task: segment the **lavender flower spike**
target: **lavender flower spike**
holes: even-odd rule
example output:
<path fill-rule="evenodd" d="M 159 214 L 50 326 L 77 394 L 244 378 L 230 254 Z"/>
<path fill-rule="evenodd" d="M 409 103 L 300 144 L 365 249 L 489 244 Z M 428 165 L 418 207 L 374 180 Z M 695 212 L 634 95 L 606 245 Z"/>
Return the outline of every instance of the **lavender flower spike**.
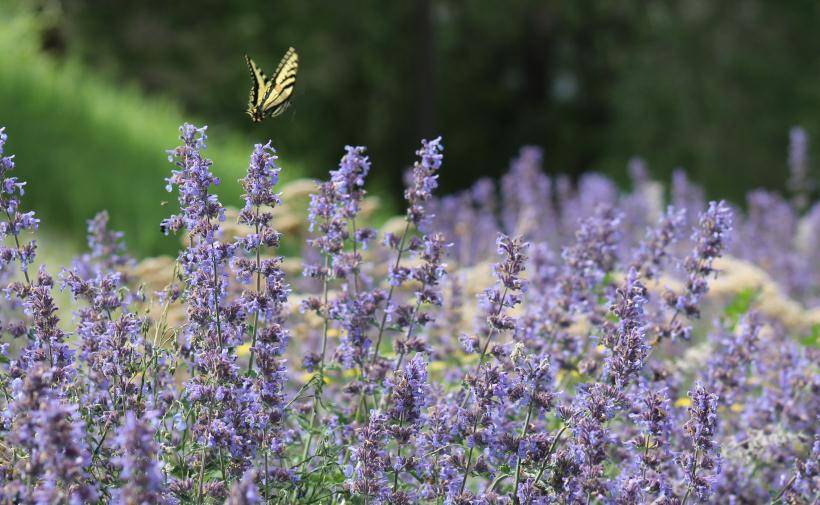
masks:
<path fill-rule="evenodd" d="M 721 256 L 727 246 L 733 223 L 732 211 L 724 201 L 717 202 L 712 201 L 705 212 L 701 213 L 698 225 L 694 231 L 691 238 L 695 245 L 690 255 L 685 259 L 683 267 L 687 274 L 684 293 L 680 295 L 667 291 L 664 295 L 666 303 L 675 310 L 676 314 L 681 313 L 689 317 L 699 317 L 700 313 L 699 305 L 702 298 L 709 291 L 707 278 L 716 272 L 712 266 L 715 259 Z M 661 330 L 661 336 L 688 338 L 691 330 L 674 316 L 668 327 Z"/>
<path fill-rule="evenodd" d="M 441 136 L 430 141 L 422 140 L 422 147 L 415 152 L 419 158 L 414 165 L 411 175 L 411 183 L 405 191 L 405 198 L 408 202 L 407 217 L 408 221 L 419 227 L 426 214 L 424 204 L 432 198 L 432 192 L 438 185 L 436 173 L 440 167 L 443 161 Z"/>
<path fill-rule="evenodd" d="M 720 448 L 715 439 L 717 434 L 718 424 L 717 408 L 718 404 L 718 397 L 706 390 L 703 384 L 697 383 L 689 393 L 691 404 L 689 408 L 689 419 L 683 428 L 689 438 L 691 445 L 690 450 L 678 456 L 678 463 L 682 470 L 687 484 L 687 491 L 683 501 L 684 505 L 692 490 L 701 501 L 707 501 L 712 493 L 712 488 L 716 475 L 720 473 Z"/>
<path fill-rule="evenodd" d="M 526 253 L 529 243 L 523 241 L 521 237 L 510 237 L 500 233 L 496 241 L 498 255 L 502 255 L 502 261 L 493 265 L 494 275 L 497 281 L 496 285 L 485 290 L 481 296 L 485 305 L 489 312 L 488 321 L 491 327 L 498 330 L 510 330 L 515 328 L 516 321 L 508 311 L 523 301 L 522 293 L 527 289 L 527 281 L 521 277 L 526 267 Z"/>
<path fill-rule="evenodd" d="M 154 439 L 154 430 L 151 426 L 150 421 L 138 420 L 133 412 L 129 412 L 122 427 L 119 432 L 116 440 L 122 454 L 115 460 L 121 468 L 120 477 L 124 483 L 117 493 L 115 503 L 127 504 L 142 503 L 152 503 L 156 504 L 165 503 L 163 480 L 160 463 L 158 459 L 158 447 Z"/>
<path fill-rule="evenodd" d="M 4 128 L 0 128 L 0 207 L 3 211 L 0 215 L 0 267 L 17 260 L 28 282 L 28 266 L 33 262 L 37 244 L 33 241 L 20 243 L 20 234 L 27 230 L 37 230 L 39 223 L 33 211 L 25 212 L 20 211 L 20 199 L 25 193 L 24 188 L 26 183 L 8 175 L 15 167 L 14 156 L 4 156 L 4 147 L 8 137 Z M 9 236 L 14 237 L 15 247 L 8 247 L 3 245 L 4 239 Z"/>

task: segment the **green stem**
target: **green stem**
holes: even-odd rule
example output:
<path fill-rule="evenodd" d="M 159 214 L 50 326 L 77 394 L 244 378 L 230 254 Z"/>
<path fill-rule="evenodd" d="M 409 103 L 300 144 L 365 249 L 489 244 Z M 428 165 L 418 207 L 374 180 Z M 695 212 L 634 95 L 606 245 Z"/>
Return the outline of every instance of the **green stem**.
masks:
<path fill-rule="evenodd" d="M 252 337 L 250 351 L 248 366 L 246 376 L 250 376 L 252 372 L 255 354 L 255 349 L 257 337 L 259 320 L 259 310 L 257 309 L 254 316 L 254 320 Z M 260 269 L 261 261 L 260 256 L 261 244 L 258 244 L 256 248 L 255 262 L 256 272 L 256 292 L 259 296 L 261 289 L 261 274 Z M 257 205 L 256 210 L 256 215 L 255 232 L 258 238 L 260 232 L 258 220 L 259 216 L 259 208 Z"/>
<path fill-rule="evenodd" d="M 399 471 L 398 467 L 394 469 L 393 490 L 394 495 L 397 491 L 398 485 Z M 397 450 L 397 460 L 400 460 L 401 456 L 402 448 L 402 444 L 399 444 Z M 399 430 L 400 432 L 403 424 L 403 414 L 399 421 Z"/>
<path fill-rule="evenodd" d="M 476 369 L 478 372 L 482 365 L 491 341 L 497 328 L 493 325 L 489 333 L 486 341 L 482 349 Z M 465 473 L 461 484 L 459 493 L 463 493 L 470 471 L 470 467 L 475 446 L 475 442 L 469 449 L 467 462 L 465 468 Z M 503 308 L 508 290 L 506 286 L 501 297 L 498 309 L 495 315 L 497 317 Z M 471 436 L 475 436 L 481 415 L 478 411 L 474 422 Z M 461 408 L 464 408 L 470 396 L 466 394 L 462 401 Z"/>
<path fill-rule="evenodd" d="M 358 294 L 359 287 L 358 284 L 358 273 L 359 267 L 357 258 L 358 254 L 356 233 L 357 229 L 356 226 L 355 217 L 351 217 L 351 222 L 352 234 L 351 232 L 352 240 L 352 245 L 354 261 L 356 262 L 353 271 L 354 293 Z"/>
<path fill-rule="evenodd" d="M 412 334 L 417 316 L 418 311 L 421 303 L 421 299 L 418 299 L 416 305 L 412 314 L 410 323 L 404 340 L 409 340 Z M 406 353 L 402 352 L 399 355 L 393 370 L 394 372 L 399 370 L 404 358 L 405 354 Z M 379 408 L 382 409 L 390 398 L 392 394 L 392 390 L 389 394 L 383 395 L 379 403 Z M 375 402 L 375 391 L 374 393 L 374 404 Z"/>
<path fill-rule="evenodd" d="M 219 451 L 219 455 L 220 469 L 224 486 L 225 486 L 225 489 L 230 489 L 230 486 L 228 484 L 228 480 L 226 471 L 225 467 L 223 450 L 220 445 Z"/>
<path fill-rule="evenodd" d="M 303 450 L 300 467 L 307 463 L 307 459 L 312 443 L 314 426 L 321 398 L 322 391 L 324 384 L 324 369 L 327 347 L 329 324 L 327 312 L 328 298 L 328 282 L 329 256 L 325 254 L 324 259 L 323 282 L 323 321 L 322 348 L 320 361 L 317 376 L 315 379 L 319 383 L 314 388 L 314 392 L 311 416 L 308 431 L 308 437 Z M 294 486 L 293 495 L 295 499 L 296 493 L 296 486 Z"/>
<path fill-rule="evenodd" d="M 204 478 L 205 462 L 207 454 L 207 450 L 204 446 L 201 451 L 201 458 L 198 475 L 197 494 L 197 505 L 201 505 L 203 498 L 203 490 Z M 208 414 L 208 424 L 210 427 L 210 414 Z M 206 437 L 206 441 L 208 439 L 210 434 Z"/>
<path fill-rule="evenodd" d="M 213 299 L 215 314 L 217 329 L 218 345 L 221 350 L 223 342 L 220 318 L 219 299 L 220 283 L 218 279 L 216 255 L 216 248 L 212 243 L 212 251 L 211 253 L 212 257 L 213 279 L 214 284 Z"/>
<path fill-rule="evenodd" d="M 269 464 L 268 460 L 267 439 L 267 433 L 265 430 L 264 439 L 266 442 L 266 446 L 264 450 L 264 468 L 265 472 L 264 481 L 264 496 L 265 504 L 269 504 Z"/>
<path fill-rule="evenodd" d="M 385 310 L 379 328 L 379 330 L 374 348 L 374 352 L 370 363 L 375 363 L 379 356 L 379 350 L 381 343 L 386 323 L 387 313 Z M 398 247 L 397 256 L 393 268 L 395 271 L 398 267 L 404 252 L 404 246 L 410 227 L 410 222 L 407 221 Z M 392 299 L 395 287 L 391 284 L 385 303 L 385 307 L 388 307 Z"/>
<path fill-rule="evenodd" d="M 483 363 L 490 344 L 496 332 L 496 327 L 492 326 L 488 334 L 487 339 L 482 349 L 476 369 L 478 371 Z M 497 317 L 500 313 L 504 306 L 504 303 L 509 289 L 505 287 L 501 299 L 498 310 L 495 315 Z M 460 406 L 461 408 L 465 407 L 469 397 L 469 395 L 465 395 Z"/>
<path fill-rule="evenodd" d="M 462 482 L 460 486 L 459 494 L 463 493 L 470 471 L 474 449 L 475 447 L 475 440 L 470 448 L 468 454 L 467 463 L 466 463 L 464 476 Z M 480 413 L 477 413 L 476 418 L 473 424 L 472 431 L 472 437 L 476 433 L 478 424 L 481 417 Z"/>
<path fill-rule="evenodd" d="M 13 234 L 16 247 L 18 255 L 18 258 L 22 258 L 22 250 L 17 233 Z M 27 267 L 23 266 L 21 261 L 21 269 L 24 275 L 26 282 L 29 287 L 31 286 L 31 282 L 27 271 Z M 9 225 L 11 225 L 13 219 L 7 207 L 5 211 L 8 218 Z"/>
<path fill-rule="evenodd" d="M 537 384 L 531 396 L 525 421 L 520 434 L 519 440 L 523 440 L 527 433 L 532 414 L 534 401 L 534 397 L 537 393 Z M 516 460 L 515 477 L 514 483 L 513 502 L 517 504 L 518 502 L 518 491 L 520 482 L 521 468 L 521 464 L 522 462 L 520 454 L 517 454 Z"/>
<path fill-rule="evenodd" d="M 791 478 L 772 500 L 772 505 L 774 505 L 781 502 L 783 495 L 789 490 L 796 480 L 798 474 L 794 474 Z"/>
<path fill-rule="evenodd" d="M 567 429 L 567 425 L 564 425 L 557 434 L 546 455 L 538 472 L 533 482 L 537 484 L 541 478 L 549 462 L 551 455 L 556 447 L 558 442 L 563 434 Z"/>
<path fill-rule="evenodd" d="M 690 483 L 687 488 L 687 490 L 681 503 L 681 505 L 685 505 L 692 490 L 691 481 L 693 481 L 696 475 L 698 464 L 699 454 L 700 450 L 698 447 L 695 452 L 694 458 L 692 464 L 692 468 L 690 472 Z"/>

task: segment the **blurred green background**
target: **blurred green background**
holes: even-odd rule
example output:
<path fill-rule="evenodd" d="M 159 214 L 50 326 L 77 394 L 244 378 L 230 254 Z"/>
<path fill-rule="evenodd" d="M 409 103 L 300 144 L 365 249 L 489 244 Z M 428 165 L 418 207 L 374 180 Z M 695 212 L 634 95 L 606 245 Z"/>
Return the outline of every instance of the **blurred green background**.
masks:
<path fill-rule="evenodd" d="M 30 198 L 53 233 L 79 234 L 87 218 L 100 208 L 109 208 L 114 226 L 127 230 L 130 243 L 145 254 L 176 246 L 159 235 L 157 223 L 170 210 L 158 204 L 167 196 L 162 179 L 169 170 L 163 151 L 175 145 L 176 127 L 184 120 L 208 124 L 212 138 L 208 151 L 225 183 L 220 191 L 228 203 L 237 203 L 239 191 L 233 181 L 243 174 L 252 143 L 272 138 L 282 157 L 287 177 L 322 176 L 335 165 L 345 143 L 369 146 L 377 191 L 395 202 L 400 194 L 402 171 L 411 163 L 419 138 L 442 134 L 446 144 L 446 164 L 441 176 L 443 192 L 465 187 L 481 175 L 498 176 L 523 143 L 544 146 L 546 170 L 577 175 L 586 169 L 605 172 L 624 184 L 626 161 L 635 154 L 646 158 L 655 177 L 664 180 L 680 165 L 712 195 L 742 202 L 745 192 L 756 187 L 783 189 L 787 178 L 786 155 L 789 127 L 801 124 L 812 136 L 820 131 L 820 2 L 751 0 L 562 1 L 416 0 L 412 2 L 281 0 L 103 2 L 90 0 L 0 0 L 0 124 L 8 126 L 10 152 L 16 153 L 21 175 L 29 180 Z M 241 55 L 247 51 L 270 74 L 289 45 L 300 51 L 300 69 L 293 106 L 281 117 L 253 125 L 244 113 L 250 81 Z"/>

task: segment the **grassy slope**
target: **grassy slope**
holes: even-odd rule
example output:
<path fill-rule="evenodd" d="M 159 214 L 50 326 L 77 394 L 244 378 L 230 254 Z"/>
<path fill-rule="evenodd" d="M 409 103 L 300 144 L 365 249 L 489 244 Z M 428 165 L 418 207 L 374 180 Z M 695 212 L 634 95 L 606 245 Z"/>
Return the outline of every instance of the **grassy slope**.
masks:
<path fill-rule="evenodd" d="M 175 200 L 164 189 L 164 180 L 171 168 L 164 151 L 176 145 L 179 125 L 184 121 L 203 122 L 185 117 L 169 102 L 145 98 L 135 89 L 124 89 L 90 73 L 75 61 L 57 64 L 38 51 L 33 18 L 25 14 L 2 12 L 6 9 L 0 4 L 0 126 L 6 126 L 9 137 L 6 152 L 16 154 L 18 176 L 28 182 L 25 206 L 36 209 L 42 220 L 42 231 L 51 236 L 70 236 L 73 243 L 83 241 L 85 220 L 101 209 L 109 209 L 113 227 L 126 231 L 128 242 L 138 253 L 149 254 L 176 248 L 177 239 L 161 237 L 158 222 L 175 209 L 176 205 L 160 206 L 162 200 Z M 227 131 L 210 128 L 207 154 L 214 160 L 214 172 L 224 180 L 219 192 L 224 203 L 237 204 L 240 191 L 235 181 L 244 174 L 252 142 L 244 142 Z M 299 173 L 288 164 L 285 174 L 289 180 Z"/>

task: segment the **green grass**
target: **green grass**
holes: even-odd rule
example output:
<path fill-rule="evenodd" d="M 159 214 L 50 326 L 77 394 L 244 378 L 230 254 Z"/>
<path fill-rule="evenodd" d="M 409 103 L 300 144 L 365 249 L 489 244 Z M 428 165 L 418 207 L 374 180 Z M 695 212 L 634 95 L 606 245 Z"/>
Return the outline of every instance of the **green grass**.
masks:
<path fill-rule="evenodd" d="M 78 246 L 84 239 L 85 221 L 102 209 L 110 211 L 112 227 L 125 231 L 128 244 L 137 254 L 152 254 L 174 250 L 179 241 L 160 235 L 159 220 L 176 210 L 175 196 L 166 192 L 164 179 L 172 170 L 164 151 L 177 145 L 179 125 L 186 121 L 199 125 L 207 122 L 200 118 L 185 117 L 173 103 L 160 99 L 148 99 L 134 88 L 115 84 L 93 73 L 74 60 L 58 63 L 39 51 L 36 33 L 36 18 L 24 11 L 0 4 L 0 126 L 6 126 L 9 137 L 5 152 L 16 155 L 17 176 L 27 181 L 24 207 L 36 210 L 41 220 L 41 232 L 49 235 L 68 237 Z M 214 160 L 214 172 L 224 181 L 218 191 L 224 204 L 238 205 L 240 192 L 236 180 L 244 175 L 253 142 L 262 141 L 263 137 L 244 140 L 225 128 L 209 129 L 208 156 Z M 301 172 L 288 163 L 282 173 L 287 179 L 295 178 Z M 168 206 L 160 206 L 163 200 L 171 201 Z"/>

